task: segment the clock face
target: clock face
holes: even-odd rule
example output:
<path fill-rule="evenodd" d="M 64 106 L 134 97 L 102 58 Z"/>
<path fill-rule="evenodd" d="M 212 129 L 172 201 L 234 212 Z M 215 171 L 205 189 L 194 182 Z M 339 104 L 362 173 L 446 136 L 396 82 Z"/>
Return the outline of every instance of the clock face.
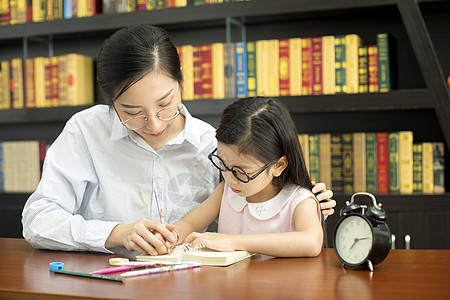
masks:
<path fill-rule="evenodd" d="M 350 265 L 358 265 L 365 262 L 372 248 L 373 242 L 373 235 L 370 224 L 363 217 L 352 215 L 342 220 L 336 231 L 335 238 L 335 243 L 336 251 L 344 262 Z"/>

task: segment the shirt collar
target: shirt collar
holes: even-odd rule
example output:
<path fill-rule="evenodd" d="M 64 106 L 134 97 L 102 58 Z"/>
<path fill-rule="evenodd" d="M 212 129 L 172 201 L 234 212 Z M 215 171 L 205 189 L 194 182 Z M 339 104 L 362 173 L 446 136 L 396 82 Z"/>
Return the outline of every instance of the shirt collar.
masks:
<path fill-rule="evenodd" d="M 182 103 L 182 107 L 180 113 L 185 116 L 185 126 L 182 132 L 168 144 L 181 144 L 185 140 L 189 142 L 198 149 L 200 148 L 201 144 L 200 135 L 196 134 L 196 130 L 192 115 L 188 111 L 186 107 Z M 110 114 L 113 121 L 112 131 L 110 137 L 110 141 L 115 141 L 130 135 L 131 132 L 124 126 L 122 124 L 117 114 L 114 109 L 110 109 Z"/>
<path fill-rule="evenodd" d="M 258 203 L 248 203 L 245 197 L 242 197 L 237 194 L 233 192 L 227 184 L 226 187 L 228 190 L 228 197 L 227 197 L 231 207 L 237 212 L 241 212 L 247 204 L 250 214 L 257 219 L 262 220 L 266 220 L 276 215 L 295 193 L 299 187 L 291 184 L 286 186 L 273 198 L 264 202 Z"/>

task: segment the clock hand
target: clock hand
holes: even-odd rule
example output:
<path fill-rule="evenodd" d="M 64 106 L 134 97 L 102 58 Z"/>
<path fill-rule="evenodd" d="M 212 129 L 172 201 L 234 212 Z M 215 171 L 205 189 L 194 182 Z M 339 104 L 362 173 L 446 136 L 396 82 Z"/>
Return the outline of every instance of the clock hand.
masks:
<path fill-rule="evenodd" d="M 349 251 L 353 248 L 356 243 L 362 240 L 370 239 L 368 238 L 370 237 L 366 237 L 362 238 L 356 238 L 355 237 L 354 242 L 350 248 Z"/>

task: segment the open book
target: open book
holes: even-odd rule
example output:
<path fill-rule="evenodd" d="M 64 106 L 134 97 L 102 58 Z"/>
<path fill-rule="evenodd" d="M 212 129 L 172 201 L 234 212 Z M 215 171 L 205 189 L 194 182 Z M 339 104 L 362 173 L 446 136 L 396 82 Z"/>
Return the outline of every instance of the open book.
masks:
<path fill-rule="evenodd" d="M 164 255 L 153 256 L 149 255 L 140 255 L 135 258 L 139 261 L 193 261 L 200 262 L 204 265 L 217 266 L 227 266 L 235 263 L 250 257 L 254 254 L 247 251 L 242 251 L 222 252 L 203 247 L 196 247 L 192 248 L 189 244 L 183 244 L 176 246 L 170 254 Z"/>

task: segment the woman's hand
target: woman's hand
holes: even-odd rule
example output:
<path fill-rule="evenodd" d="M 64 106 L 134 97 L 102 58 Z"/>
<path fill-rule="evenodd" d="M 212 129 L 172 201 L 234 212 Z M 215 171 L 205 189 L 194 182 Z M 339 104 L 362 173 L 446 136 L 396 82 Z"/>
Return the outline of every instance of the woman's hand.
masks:
<path fill-rule="evenodd" d="M 316 196 L 317 199 L 320 203 L 323 215 L 331 215 L 334 213 L 334 209 L 333 209 L 336 205 L 336 201 L 330 198 L 333 196 L 333 192 L 331 190 L 327 190 L 326 187 L 325 183 L 316 183 L 312 180 L 313 187 L 312 191 Z"/>
<path fill-rule="evenodd" d="M 130 251 L 136 251 L 143 254 L 158 255 L 158 254 L 167 253 L 168 249 L 165 239 L 170 243 L 176 243 L 176 233 L 173 233 L 175 226 L 168 224 L 164 225 L 157 221 L 146 219 L 142 219 L 134 223 L 126 224 L 118 224 L 112 231 L 105 243 L 105 247 L 109 248 L 114 247 L 123 247 Z"/>
<path fill-rule="evenodd" d="M 233 235 L 208 232 L 204 233 L 192 232 L 194 233 L 189 234 L 184 241 L 186 243 L 191 243 L 192 247 L 194 247 L 201 244 L 207 247 L 207 248 L 219 251 L 236 251 L 233 240 L 231 237 Z"/>

